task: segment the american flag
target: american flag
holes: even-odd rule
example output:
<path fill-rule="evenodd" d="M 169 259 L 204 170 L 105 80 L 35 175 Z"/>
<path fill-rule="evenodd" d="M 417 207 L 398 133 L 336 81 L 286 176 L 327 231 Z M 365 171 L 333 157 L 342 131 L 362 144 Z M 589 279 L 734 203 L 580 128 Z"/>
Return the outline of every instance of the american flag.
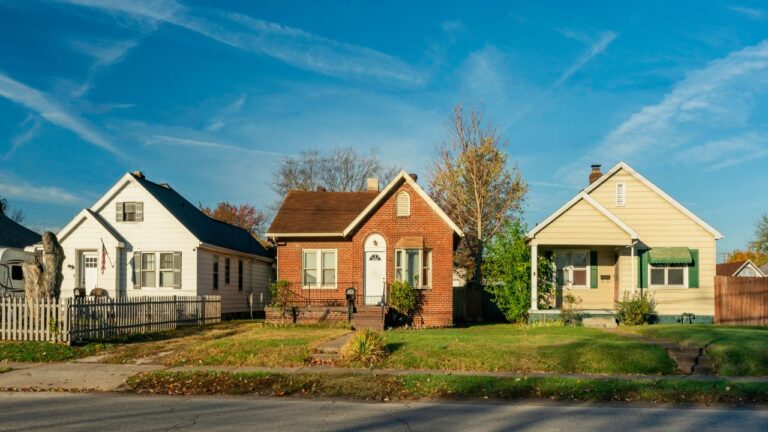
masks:
<path fill-rule="evenodd" d="M 103 239 L 99 239 L 101 240 L 102 247 L 101 266 L 101 274 L 103 275 L 105 271 L 106 265 L 106 258 L 110 258 L 110 263 L 113 267 L 110 256 L 108 254 L 107 250 L 103 241 Z"/>

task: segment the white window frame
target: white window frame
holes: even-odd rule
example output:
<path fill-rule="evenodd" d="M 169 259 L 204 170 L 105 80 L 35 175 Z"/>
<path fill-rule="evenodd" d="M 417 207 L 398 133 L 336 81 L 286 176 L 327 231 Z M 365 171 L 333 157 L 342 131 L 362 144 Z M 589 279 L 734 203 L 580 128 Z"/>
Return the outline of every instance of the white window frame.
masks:
<path fill-rule="evenodd" d="M 338 249 L 302 249 L 301 253 L 302 261 L 301 275 L 302 281 L 302 289 L 336 289 L 338 285 Z M 305 258 L 307 252 L 315 253 L 315 269 L 317 272 L 317 276 L 319 283 L 315 285 L 308 285 L 305 280 L 306 262 Z M 324 278 L 324 271 L 322 259 L 324 253 L 333 253 L 334 259 L 334 284 L 326 284 Z"/>
<path fill-rule="evenodd" d="M 564 252 L 567 252 L 571 254 L 571 258 L 570 263 L 563 268 L 570 277 L 566 280 L 565 274 L 563 277 L 563 283 L 562 288 L 579 290 L 586 289 L 591 289 L 591 254 L 589 249 L 559 249 L 554 251 L 555 257 Z M 572 283 L 573 277 L 573 271 L 574 267 L 572 258 L 574 253 L 585 253 L 586 257 L 586 264 L 585 268 L 586 272 L 586 283 L 583 285 L 575 285 Z M 557 272 L 557 263 L 555 258 L 555 272 Z"/>
<path fill-rule="evenodd" d="M 157 252 L 146 252 L 142 251 L 140 254 L 140 284 L 142 289 L 147 288 L 158 288 L 159 266 Z M 144 268 L 144 255 L 149 256 L 153 256 L 153 260 L 154 268 L 151 270 Z M 149 272 L 153 272 L 154 276 L 152 279 L 153 285 L 151 286 L 144 284 L 145 279 L 144 274 Z"/>
<path fill-rule="evenodd" d="M 664 265 L 657 265 L 655 266 L 649 263 L 647 268 L 648 282 L 648 287 L 656 289 L 687 289 L 689 286 L 689 266 L 685 265 L 676 266 Z M 682 269 L 683 273 L 683 285 L 671 285 L 668 283 L 669 279 L 669 268 Z M 652 284 L 652 269 L 664 269 L 664 284 Z"/>
<path fill-rule="evenodd" d="M 411 286 L 415 289 L 431 289 L 433 284 L 433 275 L 432 270 L 433 266 L 432 261 L 432 249 L 407 248 L 396 248 L 394 257 L 395 263 L 395 280 L 402 281 L 407 281 L 407 278 L 405 274 L 406 268 L 404 265 L 407 260 L 407 251 L 418 251 L 418 258 L 419 268 L 417 276 L 418 286 Z M 428 272 L 429 285 L 423 285 L 423 274 L 426 269 Z M 427 252 L 429 260 L 427 265 L 424 264 L 424 254 Z M 398 267 L 398 256 L 401 255 L 400 264 Z M 400 275 L 398 277 L 398 270 Z"/>
<path fill-rule="evenodd" d="M 625 207 L 627 202 L 627 185 L 624 183 L 616 183 L 616 207 Z M 621 193 L 618 191 L 621 187 Z"/>

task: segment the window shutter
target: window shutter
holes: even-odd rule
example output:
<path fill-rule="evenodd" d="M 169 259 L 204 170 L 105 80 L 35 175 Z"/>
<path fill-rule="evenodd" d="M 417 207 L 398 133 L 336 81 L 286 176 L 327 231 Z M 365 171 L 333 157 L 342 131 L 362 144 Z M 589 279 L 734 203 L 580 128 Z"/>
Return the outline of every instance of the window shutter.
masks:
<path fill-rule="evenodd" d="M 590 288 L 594 289 L 598 288 L 598 255 L 597 251 L 590 251 Z"/>
<path fill-rule="evenodd" d="M 690 249 L 691 257 L 692 255 L 693 263 L 688 268 L 688 278 L 689 288 L 700 288 L 699 277 L 699 253 L 698 249 Z"/>
<path fill-rule="evenodd" d="M 638 288 L 648 288 L 648 250 L 638 250 Z"/>
<path fill-rule="evenodd" d="M 134 289 L 141 289 L 141 252 L 133 252 L 133 285 Z"/>
<path fill-rule="evenodd" d="M 123 207 L 123 202 L 116 202 L 116 220 L 117 222 L 121 222 L 125 219 L 123 219 L 124 214 Z"/>
<path fill-rule="evenodd" d="M 173 255 L 174 280 L 174 289 L 181 289 L 182 252 L 174 252 Z"/>
<path fill-rule="evenodd" d="M 137 202 L 133 205 L 135 205 L 135 220 L 138 221 L 143 221 L 143 202 Z"/>

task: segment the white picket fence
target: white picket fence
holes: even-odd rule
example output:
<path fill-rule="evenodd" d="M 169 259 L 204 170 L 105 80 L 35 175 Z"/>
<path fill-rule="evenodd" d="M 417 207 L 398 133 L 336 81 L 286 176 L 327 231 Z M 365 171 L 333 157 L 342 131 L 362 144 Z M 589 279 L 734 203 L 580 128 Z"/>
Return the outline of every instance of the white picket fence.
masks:
<path fill-rule="evenodd" d="M 165 296 L 163 297 L 144 297 L 64 299 L 58 302 L 50 299 L 32 300 L 16 297 L 0 297 L 0 340 L 64 342 L 69 343 L 115 339 L 123 336 L 171 330 L 184 326 L 213 324 L 221 321 L 221 296 L 184 297 L 178 296 Z"/>

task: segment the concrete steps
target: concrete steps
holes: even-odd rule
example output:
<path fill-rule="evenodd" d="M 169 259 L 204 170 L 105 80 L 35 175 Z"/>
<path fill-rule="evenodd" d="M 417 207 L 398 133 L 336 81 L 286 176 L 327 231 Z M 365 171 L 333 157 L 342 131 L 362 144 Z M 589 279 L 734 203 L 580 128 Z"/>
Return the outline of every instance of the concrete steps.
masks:
<path fill-rule="evenodd" d="M 352 325 L 355 330 L 361 330 L 365 329 L 376 330 L 384 330 L 384 310 L 379 306 L 364 306 L 362 307 L 358 307 L 357 310 L 353 316 Z"/>
<path fill-rule="evenodd" d="M 312 364 L 333 364 L 341 359 L 340 350 L 354 335 L 353 331 L 340 337 L 331 340 L 316 348 L 316 352 L 312 354 L 311 359 L 310 358 Z"/>
<path fill-rule="evenodd" d="M 612 317 L 587 317 L 582 319 L 582 326 L 589 328 L 617 328 L 616 318 Z"/>

